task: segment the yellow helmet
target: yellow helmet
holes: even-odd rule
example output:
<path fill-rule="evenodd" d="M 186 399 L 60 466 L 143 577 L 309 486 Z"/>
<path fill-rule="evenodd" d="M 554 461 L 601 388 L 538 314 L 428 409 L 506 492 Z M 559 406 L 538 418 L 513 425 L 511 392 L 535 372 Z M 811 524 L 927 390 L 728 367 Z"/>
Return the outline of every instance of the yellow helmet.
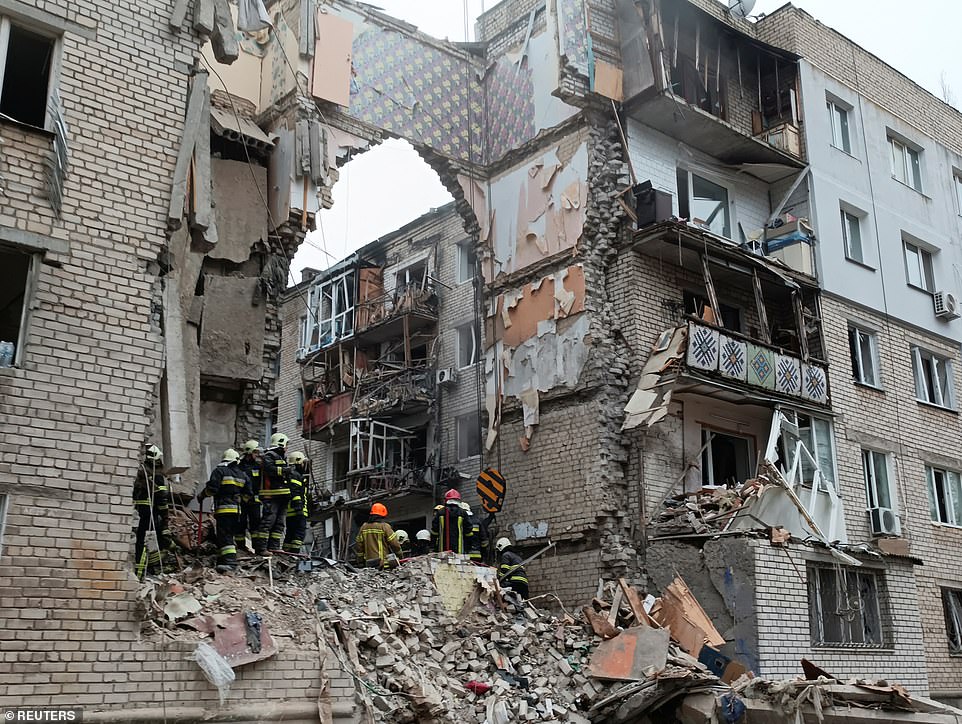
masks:
<path fill-rule="evenodd" d="M 303 452 L 299 451 L 288 453 L 287 460 L 288 463 L 294 465 L 303 464 L 307 460 L 306 456 Z"/>
<path fill-rule="evenodd" d="M 240 455 L 236 450 L 232 448 L 227 448 L 224 452 L 222 456 L 222 461 L 230 463 L 236 462 L 240 459 Z"/>
<path fill-rule="evenodd" d="M 249 454 L 254 452 L 260 449 L 260 444 L 257 440 L 251 439 L 246 442 L 243 447 L 244 454 Z"/>

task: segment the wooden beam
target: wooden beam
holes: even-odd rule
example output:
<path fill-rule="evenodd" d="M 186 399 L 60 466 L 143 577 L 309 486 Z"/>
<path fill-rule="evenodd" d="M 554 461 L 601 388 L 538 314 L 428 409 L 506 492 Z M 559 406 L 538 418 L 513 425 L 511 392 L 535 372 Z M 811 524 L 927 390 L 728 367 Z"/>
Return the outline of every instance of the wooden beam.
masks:
<path fill-rule="evenodd" d="M 198 71 L 193 77 L 188 95 L 186 115 L 180 148 L 174 169 L 171 198 L 168 209 L 168 226 L 173 230 L 179 229 L 182 224 L 187 191 L 189 173 L 198 130 L 202 121 L 207 89 L 208 76 L 206 71 Z M 209 134 L 209 121 L 202 131 Z"/>
<path fill-rule="evenodd" d="M 721 313 L 719 304 L 709 267 L 708 257 L 703 254 L 701 258 L 703 270 L 703 276 L 707 292 L 712 309 L 715 316 L 716 325 L 721 319 Z"/>
<path fill-rule="evenodd" d="M 768 318 L 763 296 L 763 292 L 759 278 L 756 269 L 753 268 L 752 272 L 754 293 L 761 330 L 761 340 L 767 344 L 771 344 L 771 338 Z"/>
<path fill-rule="evenodd" d="M 792 301 L 799 337 L 799 347 L 802 358 L 805 362 L 809 362 L 809 353 L 807 335 L 805 330 L 804 315 L 799 290 L 792 291 Z"/>

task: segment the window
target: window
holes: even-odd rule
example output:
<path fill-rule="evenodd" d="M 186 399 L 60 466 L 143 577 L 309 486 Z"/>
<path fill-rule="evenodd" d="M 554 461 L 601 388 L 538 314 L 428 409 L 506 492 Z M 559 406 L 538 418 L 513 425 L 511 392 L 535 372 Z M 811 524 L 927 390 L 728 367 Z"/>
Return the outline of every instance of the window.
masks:
<path fill-rule="evenodd" d="M 893 500 L 889 478 L 889 471 L 888 456 L 883 453 L 871 450 L 862 450 L 863 475 L 866 487 L 867 504 L 870 509 L 879 508 L 894 509 Z"/>
<path fill-rule="evenodd" d="M 954 380 L 951 360 L 913 346 L 911 350 L 913 359 L 913 368 L 916 390 L 916 397 L 920 401 L 947 408 L 954 408 L 954 392 L 953 388 Z"/>
<path fill-rule="evenodd" d="M 835 462 L 832 423 L 827 419 L 789 410 L 783 410 L 782 412 L 790 425 L 784 426 L 780 440 L 779 459 L 783 461 L 787 472 L 794 466 L 798 441 L 802 443 L 807 451 L 797 456 L 798 468 L 802 483 L 806 485 L 814 485 L 815 481 L 816 466 L 823 482 L 834 487 L 835 476 Z"/>
<path fill-rule="evenodd" d="M 28 309 L 26 302 L 33 287 L 33 274 L 36 267 L 36 255 L 17 249 L 0 246 L 0 346 L 0 367 L 7 367 L 20 364 L 22 357 L 22 348 L 26 340 L 26 333 Z"/>
<path fill-rule="evenodd" d="M 477 413 L 471 413 L 457 417 L 456 421 L 457 433 L 457 454 L 459 461 L 480 455 L 481 453 L 481 432 L 479 419 Z"/>
<path fill-rule="evenodd" d="M 51 76 L 55 57 L 56 39 L 16 25 L 7 18 L 0 18 L 0 50 L 3 56 L 3 62 L 0 66 L 0 79 L 2 83 L 0 94 L 0 113 L 22 123 L 41 128 L 46 126 L 47 101 L 51 86 Z"/>
<path fill-rule="evenodd" d="M 720 236 L 731 238 L 731 220 L 729 194 L 726 188 L 683 169 L 678 169 L 677 174 L 679 206 L 680 216 L 687 218 L 694 223 Z"/>
<path fill-rule="evenodd" d="M 851 354 L 853 378 L 856 382 L 874 387 L 880 387 L 880 381 L 878 347 L 877 334 L 854 327 L 850 327 L 849 332 L 849 341 Z"/>
<path fill-rule="evenodd" d="M 920 192 L 922 191 L 921 161 L 920 150 L 913 148 L 902 141 L 890 135 L 888 139 L 891 152 L 891 171 L 894 178 Z"/>
<path fill-rule="evenodd" d="M 301 318 L 301 347 L 309 351 L 328 346 L 341 339 L 351 336 L 354 332 L 355 318 L 356 275 L 353 270 L 328 279 L 320 280 L 309 287 L 307 295 L 307 315 Z"/>
<path fill-rule="evenodd" d="M 457 245 L 457 275 L 458 283 L 463 283 L 474 280 L 476 274 L 477 258 L 475 246 L 470 240 Z"/>
<path fill-rule="evenodd" d="M 957 213 L 962 216 L 962 176 L 958 173 L 953 173 L 953 186 L 954 186 L 957 204 Z"/>
<path fill-rule="evenodd" d="M 308 385 L 296 388 L 296 399 L 295 401 L 297 406 L 295 411 L 296 417 L 296 421 L 299 425 L 303 423 L 305 410 L 305 403 L 314 397 L 314 385 Z"/>
<path fill-rule="evenodd" d="M 406 288 L 411 287 L 421 289 L 425 288 L 426 283 L 428 276 L 426 262 L 422 261 L 398 271 L 396 275 L 396 285 L 399 291 L 403 292 Z"/>
<path fill-rule="evenodd" d="M 864 264 L 865 260 L 862 244 L 861 233 L 861 219 L 857 216 L 843 209 L 840 210 L 842 234 L 846 257 L 851 260 Z"/>
<path fill-rule="evenodd" d="M 826 104 L 829 115 L 832 137 L 831 145 L 849 154 L 851 153 L 851 146 L 849 129 L 848 110 L 832 100 L 827 100 Z"/>
<path fill-rule="evenodd" d="M 702 485 L 707 486 L 719 486 L 734 487 L 751 477 L 751 466 L 754 460 L 751 439 L 702 429 L 702 442 L 707 444 L 702 455 Z M 709 444 L 708 435 L 712 436 Z"/>
<path fill-rule="evenodd" d="M 935 292 L 935 287 L 932 258 L 931 252 L 906 240 L 903 240 L 907 284 L 924 291 L 931 293 Z"/>
<path fill-rule="evenodd" d="M 958 472 L 926 466 L 927 483 L 929 498 L 930 516 L 932 521 L 955 526 L 962 526 L 962 483 Z"/>
<path fill-rule="evenodd" d="M 950 654 L 957 656 L 962 655 L 962 590 L 942 588 L 942 595 L 946 626 L 946 631 Z"/>
<path fill-rule="evenodd" d="M 470 323 L 456 327 L 458 345 L 457 354 L 457 364 L 459 368 L 465 368 L 474 365 L 479 361 L 480 347 L 479 332 L 477 327 L 474 323 Z"/>
<path fill-rule="evenodd" d="M 884 641 L 882 627 L 882 612 L 879 598 L 880 578 L 877 573 L 840 567 L 811 566 L 808 570 L 810 625 L 813 645 L 882 647 Z"/>

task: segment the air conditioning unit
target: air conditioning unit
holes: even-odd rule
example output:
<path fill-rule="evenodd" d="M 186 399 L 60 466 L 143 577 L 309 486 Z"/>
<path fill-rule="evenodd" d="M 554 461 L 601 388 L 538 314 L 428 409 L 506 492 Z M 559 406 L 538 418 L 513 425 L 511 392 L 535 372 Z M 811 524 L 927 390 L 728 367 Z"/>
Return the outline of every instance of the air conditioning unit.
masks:
<path fill-rule="evenodd" d="M 933 298 L 935 313 L 937 317 L 949 320 L 956 319 L 960 317 L 959 299 L 953 293 L 949 292 L 940 291 L 934 293 Z"/>
<path fill-rule="evenodd" d="M 877 507 L 868 509 L 873 536 L 883 536 L 890 535 L 897 536 L 901 535 L 901 530 L 899 517 L 892 509 L 888 508 Z"/>
<path fill-rule="evenodd" d="M 450 367 L 448 368 L 441 368 L 436 371 L 436 381 L 438 385 L 453 383 L 457 380 L 457 373 L 455 368 Z"/>

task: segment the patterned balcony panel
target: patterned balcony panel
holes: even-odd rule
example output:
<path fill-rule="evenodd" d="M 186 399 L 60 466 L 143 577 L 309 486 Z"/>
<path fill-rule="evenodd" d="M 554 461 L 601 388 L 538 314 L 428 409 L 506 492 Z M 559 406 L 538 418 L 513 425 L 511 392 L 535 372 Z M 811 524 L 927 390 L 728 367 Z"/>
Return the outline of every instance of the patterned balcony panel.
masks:
<path fill-rule="evenodd" d="M 827 378 L 825 369 L 814 365 L 803 365 L 802 370 L 803 378 L 802 391 L 801 393 L 803 397 L 817 403 L 824 404 L 828 404 L 828 397 Z"/>
<path fill-rule="evenodd" d="M 718 367 L 719 371 L 723 376 L 743 382 L 747 381 L 748 368 L 747 349 L 747 343 L 721 334 L 719 340 L 720 354 Z"/>
<path fill-rule="evenodd" d="M 686 363 L 691 368 L 709 371 L 715 371 L 719 370 L 720 344 L 720 335 L 718 331 L 707 327 L 690 324 Z"/>
<path fill-rule="evenodd" d="M 747 374 L 747 380 L 748 384 L 771 390 L 775 390 L 776 368 L 776 351 L 748 343 L 747 348 L 748 369 Z"/>
<path fill-rule="evenodd" d="M 775 358 L 775 390 L 782 393 L 794 396 L 801 396 L 802 384 L 801 364 L 799 359 L 791 356 L 777 354 Z"/>

